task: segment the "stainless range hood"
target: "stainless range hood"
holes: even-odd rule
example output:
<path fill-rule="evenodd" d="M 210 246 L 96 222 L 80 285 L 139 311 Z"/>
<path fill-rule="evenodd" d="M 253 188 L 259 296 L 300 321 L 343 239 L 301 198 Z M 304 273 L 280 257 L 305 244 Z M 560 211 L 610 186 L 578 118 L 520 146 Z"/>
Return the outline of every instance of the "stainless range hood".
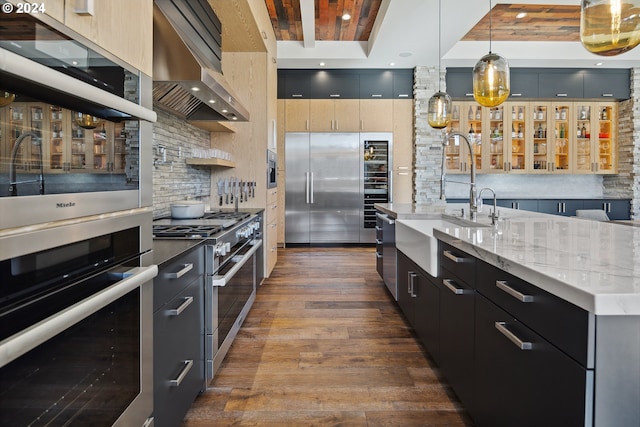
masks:
<path fill-rule="evenodd" d="M 213 20 L 218 21 L 206 0 L 156 0 L 154 8 L 154 17 L 153 100 L 156 105 L 175 114 L 205 129 L 216 130 L 216 122 L 249 121 L 249 113 L 239 102 L 219 70 L 221 53 L 218 46 L 208 32 L 207 25 L 213 25 Z M 205 18 L 212 15 L 212 20 L 208 23 Z"/>

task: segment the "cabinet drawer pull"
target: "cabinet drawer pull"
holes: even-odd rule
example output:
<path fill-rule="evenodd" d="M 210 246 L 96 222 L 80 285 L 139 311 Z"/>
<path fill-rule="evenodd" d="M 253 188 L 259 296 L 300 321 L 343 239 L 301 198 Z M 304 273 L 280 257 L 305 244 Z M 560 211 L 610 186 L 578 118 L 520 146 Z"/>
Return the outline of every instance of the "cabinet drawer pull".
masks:
<path fill-rule="evenodd" d="M 604 93 L 600 96 L 605 97 L 613 97 L 613 94 L 611 93 Z"/>
<path fill-rule="evenodd" d="M 533 296 L 524 294 L 514 289 L 508 285 L 506 281 L 498 280 L 496 282 L 496 287 L 497 287 L 521 302 L 526 303 L 533 302 Z"/>
<path fill-rule="evenodd" d="M 458 257 L 454 255 L 451 251 L 445 250 L 444 252 L 443 250 L 443 255 L 456 263 L 460 263 L 464 262 L 464 258 Z"/>
<path fill-rule="evenodd" d="M 513 333 L 507 329 L 505 322 L 495 322 L 495 328 L 512 342 L 519 348 L 522 350 L 532 350 L 532 342 L 523 341 Z"/>
<path fill-rule="evenodd" d="M 382 240 L 378 239 L 376 239 L 376 244 L 380 245 L 383 244 Z"/>
<path fill-rule="evenodd" d="M 522 93 L 514 93 L 509 96 L 516 97 L 522 97 Z"/>
<path fill-rule="evenodd" d="M 176 379 L 170 380 L 169 381 L 169 385 L 172 387 L 178 387 L 187 375 L 193 366 L 193 360 L 184 360 L 184 365 Z"/>
<path fill-rule="evenodd" d="M 451 291 L 456 295 L 460 295 L 464 294 L 464 290 L 463 288 L 459 288 L 455 286 L 453 281 L 449 279 L 443 279 L 443 284 Z"/>
<path fill-rule="evenodd" d="M 183 264 L 183 268 L 177 272 L 173 273 L 168 273 L 167 272 L 166 277 L 172 279 L 177 279 L 181 277 L 188 272 L 193 269 L 193 263 L 189 263 L 187 264 Z"/>
<path fill-rule="evenodd" d="M 566 97 L 569 95 L 566 93 L 556 93 L 556 97 Z"/>
<path fill-rule="evenodd" d="M 184 298 L 184 300 L 180 306 L 174 309 L 167 310 L 167 315 L 172 316 L 177 316 L 181 314 L 193 301 L 194 300 L 193 296 L 189 296 L 189 297 Z"/>
<path fill-rule="evenodd" d="M 376 252 L 376 256 L 378 259 L 382 259 L 383 258 L 383 254 L 382 254 L 378 252 Z"/>
<path fill-rule="evenodd" d="M 409 271 L 408 274 L 408 293 L 410 296 L 415 298 L 418 295 L 415 295 L 414 290 L 414 280 L 417 275 L 415 272 Z"/>

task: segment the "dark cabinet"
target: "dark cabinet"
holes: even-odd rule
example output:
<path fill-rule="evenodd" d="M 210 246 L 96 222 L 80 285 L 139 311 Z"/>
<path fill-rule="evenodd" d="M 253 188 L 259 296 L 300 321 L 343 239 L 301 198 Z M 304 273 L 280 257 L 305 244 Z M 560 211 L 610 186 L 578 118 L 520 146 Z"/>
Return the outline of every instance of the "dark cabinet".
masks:
<path fill-rule="evenodd" d="M 610 220 L 626 220 L 630 219 L 631 205 L 629 199 L 605 199 L 603 200 L 584 200 L 582 209 L 597 209 L 604 210 Z"/>
<path fill-rule="evenodd" d="M 204 279 L 203 275 L 204 261 L 204 250 L 200 245 L 185 254 L 160 266 L 159 273 L 154 282 L 153 366 L 154 378 L 154 411 L 155 425 L 161 427 L 179 426 L 195 398 L 205 386 L 204 339 L 203 335 L 204 321 Z"/>
<path fill-rule="evenodd" d="M 618 99 L 622 100 L 630 98 L 630 73 L 628 69 L 621 69 L 595 70 L 591 69 L 584 72 L 584 98 L 603 99 Z"/>
<path fill-rule="evenodd" d="M 439 349 L 439 357 L 437 361 L 444 375 L 462 402 L 466 405 L 470 405 L 473 400 L 473 381 L 475 302 L 475 258 L 444 243 L 439 242 L 439 266 L 438 285 L 440 290 Z"/>
<path fill-rule="evenodd" d="M 383 244 L 384 240 L 383 233 L 383 220 L 378 215 L 376 218 L 376 270 L 380 276 L 380 277 L 384 279 L 383 260 Z"/>
<path fill-rule="evenodd" d="M 440 334 L 439 327 L 440 307 L 439 290 L 428 273 L 423 270 L 399 250 L 397 254 L 398 278 L 398 303 L 405 316 L 426 348 L 435 360 L 439 360 L 439 338 Z"/>
<path fill-rule="evenodd" d="M 510 100 L 545 98 L 549 99 L 580 98 L 603 100 L 622 100 L 630 98 L 630 73 L 628 69 L 554 69 L 532 68 L 510 68 Z M 472 68 L 455 68 L 447 68 L 446 81 L 447 91 L 452 98 L 461 100 L 473 98 Z"/>
<path fill-rule="evenodd" d="M 580 71 L 569 72 L 571 71 L 561 71 L 543 70 L 539 72 L 538 78 L 539 90 L 538 96 L 541 98 L 583 98 L 583 73 Z"/>
<path fill-rule="evenodd" d="M 359 99 L 359 75 L 346 71 L 344 72 L 334 72 L 318 73 L 311 75 L 310 79 L 311 89 L 311 98 L 316 99 Z"/>
<path fill-rule="evenodd" d="M 413 88 L 414 84 L 413 69 L 347 69 L 305 70 L 278 70 L 278 98 L 343 99 L 376 99 L 413 98 Z"/>
<path fill-rule="evenodd" d="M 496 203 L 498 207 L 505 207 L 513 209 L 520 209 L 534 212 L 538 212 L 538 200 L 532 199 L 498 199 Z"/>
<path fill-rule="evenodd" d="M 359 97 L 362 99 L 387 99 L 393 97 L 393 89 L 394 77 L 391 71 L 381 72 L 376 70 L 368 73 L 361 73 L 359 80 Z"/>
<path fill-rule="evenodd" d="M 590 406 L 586 402 L 592 398 L 589 393 L 593 379 L 593 372 L 585 369 L 519 321 L 479 294 L 476 298 L 476 312 L 475 361 L 473 369 L 475 376 L 475 398 L 469 410 L 478 427 L 506 427 L 519 426 L 523 427 L 554 426 L 562 427 L 577 426 L 583 427 L 588 424 Z"/>
<path fill-rule="evenodd" d="M 515 100 L 521 98 L 537 98 L 539 94 L 538 72 L 523 70 L 521 71 L 512 73 L 510 77 L 510 85 L 511 83 L 509 100 Z"/>
<path fill-rule="evenodd" d="M 301 98 L 306 99 L 311 98 L 311 84 L 309 75 L 305 73 L 295 72 L 291 72 L 290 74 L 286 74 L 282 80 L 284 80 L 284 99 L 294 99 Z M 281 84 L 280 77 L 279 79 L 279 84 Z"/>
<path fill-rule="evenodd" d="M 583 209 L 583 200 L 569 199 L 564 200 L 552 199 L 546 200 L 538 200 L 538 212 L 558 215 L 565 216 L 575 216 L 578 209 Z"/>
<path fill-rule="evenodd" d="M 446 91 L 452 98 L 459 99 L 466 99 L 473 100 L 473 77 L 471 68 L 448 68 L 446 74 Z"/>
<path fill-rule="evenodd" d="M 400 70 L 393 70 L 393 98 L 413 98 L 413 85 L 414 87 L 413 69 L 404 69 Z"/>

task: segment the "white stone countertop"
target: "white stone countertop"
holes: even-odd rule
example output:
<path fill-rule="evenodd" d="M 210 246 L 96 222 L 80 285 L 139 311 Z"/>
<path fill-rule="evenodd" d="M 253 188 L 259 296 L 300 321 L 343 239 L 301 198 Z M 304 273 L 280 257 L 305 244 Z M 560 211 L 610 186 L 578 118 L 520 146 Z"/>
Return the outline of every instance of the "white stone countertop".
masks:
<path fill-rule="evenodd" d="M 600 222 L 572 217 L 566 217 L 498 207 L 501 217 L 497 229 L 486 225 L 490 223 L 488 218 L 489 206 L 484 205 L 478 216 L 478 223 L 485 226 L 469 226 L 453 223 L 446 227 L 434 227 L 434 236 L 476 257 L 597 315 L 640 315 L 640 228 L 611 222 Z M 461 205 L 449 204 L 445 212 L 459 214 Z M 406 212 L 397 219 L 424 219 Z M 468 213 L 468 204 L 464 210 Z"/>

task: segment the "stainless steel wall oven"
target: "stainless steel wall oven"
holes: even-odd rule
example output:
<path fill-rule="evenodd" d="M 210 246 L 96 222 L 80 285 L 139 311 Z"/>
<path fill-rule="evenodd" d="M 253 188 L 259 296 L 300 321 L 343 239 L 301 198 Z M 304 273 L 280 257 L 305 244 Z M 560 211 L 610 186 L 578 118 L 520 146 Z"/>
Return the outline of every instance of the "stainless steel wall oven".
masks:
<path fill-rule="evenodd" d="M 0 238 L 0 426 L 37 425 L 60 426 L 65 425 L 98 426 L 143 425 L 150 417 L 152 410 L 152 330 L 151 315 L 152 295 L 151 280 L 157 273 L 157 266 L 147 266 L 150 252 L 140 253 L 143 228 L 151 226 L 147 213 L 143 213 L 39 230 L 31 235 L 7 235 Z"/>
<path fill-rule="evenodd" d="M 40 223 L 151 205 L 151 192 L 140 191 L 141 182 L 151 177 L 151 124 L 157 117 L 151 109 L 151 79 L 103 50 L 69 31 L 46 15 L 13 14 L 2 15 L 3 29 L 0 34 L 0 91 L 4 94 L 0 109 L 0 212 L 21 212 L 21 215 L 0 215 L 0 229 Z"/>

